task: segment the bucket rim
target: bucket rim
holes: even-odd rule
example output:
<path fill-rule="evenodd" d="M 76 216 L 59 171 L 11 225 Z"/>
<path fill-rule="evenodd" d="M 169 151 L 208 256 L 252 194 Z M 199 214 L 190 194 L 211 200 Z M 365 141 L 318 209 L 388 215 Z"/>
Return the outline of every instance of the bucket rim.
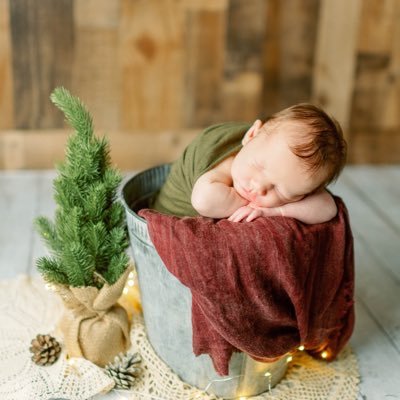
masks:
<path fill-rule="evenodd" d="M 142 217 L 137 214 L 128 204 L 125 198 L 125 190 L 134 179 L 139 179 L 143 175 L 148 174 L 151 170 L 164 169 L 170 167 L 172 163 L 164 163 L 142 170 L 138 171 L 134 171 L 124 176 L 119 187 L 118 192 L 118 198 L 121 202 L 124 207 L 125 211 L 127 212 L 134 218 L 145 224 L 147 224 L 146 220 Z"/>
<path fill-rule="evenodd" d="M 121 202 L 124 207 L 125 211 L 129 213 L 131 216 L 137 219 L 146 224 L 146 220 L 142 217 L 140 216 L 134 211 L 130 207 L 125 199 L 124 190 L 129 184 L 129 183 L 139 175 L 143 173 L 145 171 L 142 171 L 138 173 L 134 172 L 124 177 L 120 185 L 118 192 L 118 198 Z"/>

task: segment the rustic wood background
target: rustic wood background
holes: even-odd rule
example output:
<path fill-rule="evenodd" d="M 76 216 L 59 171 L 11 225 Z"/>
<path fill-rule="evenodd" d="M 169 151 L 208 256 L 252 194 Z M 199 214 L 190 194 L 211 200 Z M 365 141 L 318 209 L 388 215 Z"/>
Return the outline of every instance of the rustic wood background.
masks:
<path fill-rule="evenodd" d="M 300 101 L 311 101 L 322 106 L 343 124 L 349 144 L 349 161 L 355 163 L 400 163 L 400 0 L 0 0 L 0 168 L 51 168 L 55 161 L 62 159 L 67 135 L 62 115 L 49 101 L 49 95 L 55 86 L 64 85 L 83 100 L 92 112 L 99 134 L 107 133 L 111 142 L 113 159 L 121 169 L 139 169 L 174 159 L 200 129 L 212 123 L 228 120 L 253 120 Z"/>

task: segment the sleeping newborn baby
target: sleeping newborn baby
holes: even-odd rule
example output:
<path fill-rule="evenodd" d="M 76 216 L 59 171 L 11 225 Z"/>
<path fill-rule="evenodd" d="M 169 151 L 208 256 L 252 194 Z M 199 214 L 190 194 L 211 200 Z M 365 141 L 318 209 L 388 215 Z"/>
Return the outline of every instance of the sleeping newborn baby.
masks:
<path fill-rule="evenodd" d="M 199 135 L 185 150 L 181 157 L 172 166 L 171 171 L 165 183 L 154 199 L 151 207 L 161 212 L 179 216 L 194 216 L 199 215 L 215 218 L 226 218 L 234 222 L 245 221 L 249 222 L 261 216 L 280 216 L 291 217 L 308 224 L 325 222 L 333 218 L 337 212 L 335 201 L 325 187 L 339 176 L 346 159 L 346 144 L 339 124 L 322 110 L 314 105 L 302 103 L 283 110 L 273 115 L 264 123 L 257 119 L 252 126 L 241 123 L 228 123 L 212 126 Z"/>

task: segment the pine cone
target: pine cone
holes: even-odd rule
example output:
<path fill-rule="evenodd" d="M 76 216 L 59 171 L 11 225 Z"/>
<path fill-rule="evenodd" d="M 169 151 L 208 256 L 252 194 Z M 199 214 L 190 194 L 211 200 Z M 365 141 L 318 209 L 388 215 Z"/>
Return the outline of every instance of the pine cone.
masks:
<path fill-rule="evenodd" d="M 35 339 L 32 340 L 30 350 L 33 354 L 32 359 L 36 364 L 42 366 L 51 365 L 57 360 L 59 356 L 61 351 L 61 347 L 57 340 L 53 337 L 49 335 L 44 335 L 38 334 Z"/>
<path fill-rule="evenodd" d="M 128 353 L 124 356 L 121 352 L 119 355 L 115 357 L 114 362 L 109 364 L 105 366 L 105 371 L 115 382 L 117 388 L 126 389 L 130 389 L 134 384 L 141 371 L 141 368 L 137 366 L 141 361 L 141 357 L 139 353 Z"/>

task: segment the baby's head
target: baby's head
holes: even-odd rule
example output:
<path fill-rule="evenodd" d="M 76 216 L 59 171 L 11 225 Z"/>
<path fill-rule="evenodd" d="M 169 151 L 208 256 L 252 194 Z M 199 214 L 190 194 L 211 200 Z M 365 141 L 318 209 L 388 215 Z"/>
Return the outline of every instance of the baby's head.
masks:
<path fill-rule="evenodd" d="M 338 177 L 346 162 L 346 143 L 341 129 L 337 121 L 329 116 L 322 109 L 310 104 L 302 103 L 283 110 L 271 116 L 264 124 L 258 119 L 245 135 L 242 142 L 243 146 L 233 161 L 231 170 L 234 187 L 241 196 L 264 207 L 277 207 L 287 203 L 298 201 L 307 195 L 327 185 Z"/>

